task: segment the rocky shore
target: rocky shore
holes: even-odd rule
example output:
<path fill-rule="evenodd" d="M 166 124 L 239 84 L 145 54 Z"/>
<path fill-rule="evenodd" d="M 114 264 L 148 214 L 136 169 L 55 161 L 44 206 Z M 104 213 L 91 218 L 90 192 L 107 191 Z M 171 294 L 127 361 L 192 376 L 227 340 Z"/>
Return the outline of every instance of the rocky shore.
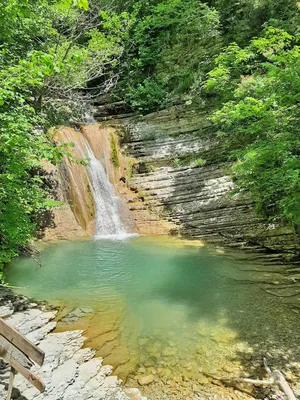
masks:
<path fill-rule="evenodd" d="M 47 310 L 46 306 L 41 306 L 31 302 L 23 296 L 16 295 L 10 290 L 6 288 L 0 288 L 0 316 L 40 347 L 46 354 L 43 367 L 34 366 L 32 370 L 43 380 L 46 386 L 46 391 L 41 394 L 19 374 L 16 377 L 12 396 L 13 400 L 40 400 L 44 399 L 51 400 L 83 400 L 87 399 L 102 400 L 146 400 L 137 389 L 126 389 L 121 387 L 121 382 L 118 377 L 111 375 L 112 367 L 102 365 L 102 358 L 94 358 L 95 352 L 92 348 L 82 348 L 85 341 L 82 331 L 78 330 L 52 333 L 56 326 L 55 318 L 56 310 Z M 5 399 L 9 378 L 9 366 L 0 358 L 0 398 Z"/>
<path fill-rule="evenodd" d="M 44 382 L 46 386 L 46 392 L 41 394 L 20 375 L 16 376 L 12 399 L 17 400 L 85 400 L 89 399 L 100 400 L 157 400 L 227 400 L 276 399 L 285 397 L 276 397 L 273 388 L 265 388 L 261 390 L 253 385 L 241 384 L 226 385 L 216 376 L 238 377 L 241 373 L 241 367 L 232 363 L 228 364 L 219 371 L 211 371 L 206 375 L 202 369 L 198 369 L 197 377 L 191 378 L 188 373 L 193 366 L 185 365 L 186 374 L 173 375 L 171 371 L 175 348 L 168 346 L 162 352 L 169 359 L 170 367 L 169 375 L 166 368 L 140 367 L 136 374 L 131 375 L 126 383 L 126 387 L 120 385 L 122 381 L 117 377 L 111 374 L 113 367 L 103 364 L 103 358 L 95 356 L 96 351 L 90 347 L 83 347 L 86 340 L 82 330 L 67 330 L 59 332 L 54 332 L 57 322 L 57 310 L 44 305 L 33 303 L 23 296 L 16 295 L 9 289 L 0 287 L 0 316 L 25 335 L 42 349 L 46 355 L 44 365 L 40 367 L 34 366 L 33 370 Z M 293 388 L 296 395 L 300 395 L 300 387 L 298 383 L 299 363 L 289 363 L 294 357 L 286 357 L 284 364 L 289 367 L 283 371 L 286 378 Z M 0 398 L 5 399 L 9 376 L 9 366 L 0 359 Z M 247 375 L 245 370 L 241 375 L 249 377 L 253 376 L 263 378 L 263 372 L 259 370 L 259 362 L 255 357 L 247 363 L 249 369 Z M 71 323 L 74 317 L 77 321 L 78 315 L 70 312 L 67 317 L 67 322 Z M 217 340 L 224 342 L 224 335 Z M 147 396 L 143 397 L 140 390 Z M 137 386 L 141 390 L 132 387 Z"/>

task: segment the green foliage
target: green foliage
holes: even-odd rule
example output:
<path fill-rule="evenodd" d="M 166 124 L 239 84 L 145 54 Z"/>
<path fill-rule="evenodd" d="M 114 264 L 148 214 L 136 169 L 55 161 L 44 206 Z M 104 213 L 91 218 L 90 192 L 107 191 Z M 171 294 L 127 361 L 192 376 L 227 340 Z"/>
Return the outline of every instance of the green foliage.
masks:
<path fill-rule="evenodd" d="M 0 273 L 4 264 L 19 253 L 19 248 L 30 240 L 36 231 L 39 213 L 44 209 L 51 207 L 57 203 L 47 198 L 48 193 L 47 186 L 42 166 L 42 160 L 47 160 L 54 164 L 59 161 L 66 150 L 62 147 L 54 146 L 46 129 L 49 124 L 45 111 L 51 101 L 51 96 L 54 91 L 49 89 L 50 81 L 59 83 L 62 91 L 65 75 L 80 63 L 73 56 L 71 69 L 59 56 L 60 48 L 65 44 L 57 40 L 60 36 L 54 25 L 54 14 L 52 6 L 55 2 L 49 2 L 45 0 L 8 0 L 0 2 L 0 21 L 1 25 L 0 40 L 1 51 L 0 56 L 0 217 Z M 87 2 L 80 2 L 79 6 L 86 8 Z M 68 7 L 66 3 L 64 7 L 64 13 Z M 70 46 L 70 52 L 75 53 Z M 46 99 L 45 104 L 42 97 Z"/>
<path fill-rule="evenodd" d="M 46 59 L 40 66 L 41 58 L 33 58 L 28 62 L 22 61 L 16 66 L 0 72 L 0 104 L 1 108 L 0 119 L 0 255 L 0 267 L 18 253 L 19 246 L 28 242 L 35 230 L 36 224 L 34 216 L 42 209 L 49 206 L 46 196 L 44 181 L 40 160 L 47 159 L 53 162 L 61 158 L 61 151 L 52 145 L 47 136 L 41 128 L 43 122 L 36 113 L 34 108 L 28 103 L 31 90 L 38 88 L 42 85 L 43 78 L 52 72 Z"/>
<path fill-rule="evenodd" d="M 206 160 L 205 160 L 201 158 L 197 158 L 193 160 L 192 159 L 191 166 L 194 167 L 200 167 L 205 165 L 206 164 Z"/>
<path fill-rule="evenodd" d="M 149 112 L 154 111 L 161 108 L 165 105 L 166 93 L 164 89 L 160 84 L 148 78 L 141 83 L 140 83 L 134 87 L 129 87 L 124 97 L 125 101 L 134 109 L 144 112 Z"/>
<path fill-rule="evenodd" d="M 219 130 L 219 134 L 227 144 L 237 159 L 234 168 L 238 188 L 251 192 L 258 209 L 273 220 L 284 220 L 288 221 L 296 226 L 300 224 L 300 162 L 299 158 L 300 140 L 299 120 L 300 66 L 300 48 L 297 44 L 296 38 L 281 29 L 269 28 L 264 36 L 252 40 L 247 48 L 241 49 L 236 45 L 229 46 L 217 59 L 217 67 L 209 73 L 209 78 L 206 84 L 206 89 L 211 93 L 215 93 L 223 102 L 222 108 L 214 113 L 212 120 Z"/>
<path fill-rule="evenodd" d="M 71 5 L 75 6 L 79 6 L 77 7 L 84 9 L 82 10 L 88 11 L 88 6 L 89 8 L 88 1 L 89 0 L 60 0 L 57 6 L 60 8 L 64 8 L 69 9 Z"/>
<path fill-rule="evenodd" d="M 174 166 L 176 168 L 187 166 L 194 167 L 200 167 L 205 165 L 206 164 L 206 160 L 199 158 L 195 156 L 188 156 L 181 158 L 177 158 L 172 161 L 172 166 Z"/>
<path fill-rule="evenodd" d="M 111 159 L 115 168 L 118 168 L 120 164 L 119 165 L 118 150 L 117 145 L 114 137 L 112 133 L 110 137 L 111 153 Z"/>
<path fill-rule="evenodd" d="M 214 53 L 219 43 L 219 21 L 217 11 L 196 0 L 162 0 L 164 1 L 135 2 L 131 14 L 132 23 L 124 54 L 124 71 L 118 87 L 119 93 L 133 109 L 145 112 L 153 111 L 173 102 L 181 101 L 195 83 L 202 80 L 209 68 Z"/>
<path fill-rule="evenodd" d="M 292 0 L 242 0 L 238 1 L 234 0 L 216 0 L 211 2 L 219 12 L 224 38 L 227 43 L 234 41 L 243 46 L 248 44 L 249 40 L 254 37 L 260 35 L 267 25 L 271 25 L 277 28 L 281 28 L 295 33 L 299 25 L 299 12 L 296 1 Z"/>
<path fill-rule="evenodd" d="M 245 45 L 254 37 L 258 35 L 271 24 L 277 28 L 283 28 L 289 32 L 296 35 L 300 20 L 299 15 L 299 8 L 294 0 L 280 0 L 276 2 L 269 0 L 243 0 L 238 2 L 234 0 L 212 0 L 207 3 L 196 0 L 151 0 L 131 3 L 126 14 L 131 21 L 128 25 L 129 33 L 124 42 L 124 51 L 122 55 L 122 69 L 118 87 L 118 95 L 125 99 L 129 106 L 144 113 L 154 111 L 168 105 L 185 102 L 189 104 L 206 104 L 207 100 L 202 90 L 203 83 L 206 79 L 206 73 L 212 69 L 214 56 L 218 55 L 222 46 L 231 42 L 236 42 L 231 45 L 233 54 L 237 44 Z M 107 23 L 116 24 L 121 18 L 121 14 L 111 13 L 105 13 Z M 226 85 L 226 76 L 222 74 L 224 81 L 222 85 Z M 241 57 L 245 57 L 239 48 L 238 52 Z"/>

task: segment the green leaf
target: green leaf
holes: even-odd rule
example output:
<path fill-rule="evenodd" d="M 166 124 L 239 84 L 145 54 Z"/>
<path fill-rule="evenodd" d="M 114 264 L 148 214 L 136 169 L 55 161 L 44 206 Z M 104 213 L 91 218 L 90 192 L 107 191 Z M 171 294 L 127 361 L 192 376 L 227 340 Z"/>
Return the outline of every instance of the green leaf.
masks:
<path fill-rule="evenodd" d="M 89 6 L 88 1 L 89 0 L 74 0 L 74 4 L 79 6 L 81 8 L 85 10 L 86 11 L 88 11 Z"/>

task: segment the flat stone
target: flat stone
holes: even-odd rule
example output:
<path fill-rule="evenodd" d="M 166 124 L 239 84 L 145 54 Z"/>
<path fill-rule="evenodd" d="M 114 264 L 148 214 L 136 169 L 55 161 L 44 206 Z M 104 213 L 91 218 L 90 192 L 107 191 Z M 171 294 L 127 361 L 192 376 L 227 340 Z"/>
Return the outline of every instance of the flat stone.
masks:
<path fill-rule="evenodd" d="M 42 367 L 34 365 L 31 370 L 40 377 L 46 386 L 46 392 L 40 393 L 24 378 L 20 374 L 16 375 L 14 385 L 21 395 L 15 396 L 19 400 L 55 400 L 59 399 L 68 400 L 78 399 L 83 400 L 91 399 L 96 400 L 148 400 L 144 397 L 129 398 L 124 391 L 117 376 L 111 376 L 112 369 L 111 365 L 103 365 L 102 358 L 94 358 L 95 350 L 88 348 L 82 348 L 85 341 L 81 331 L 69 331 L 54 333 L 50 333 L 57 324 L 51 321 L 55 316 L 56 312 L 50 312 L 36 308 L 31 308 L 28 301 L 22 299 L 27 305 L 27 310 L 13 313 L 6 321 L 28 337 L 45 352 L 45 359 Z M 5 399 L 9 375 L 5 373 L 4 365 L 2 369 L 0 389 L 0 398 Z M 133 389 L 132 393 L 138 395 L 139 391 Z"/>
<path fill-rule="evenodd" d="M 233 373 L 238 371 L 238 368 L 234 366 L 228 365 L 224 365 L 222 369 L 226 372 L 229 373 Z"/>
<path fill-rule="evenodd" d="M 140 338 L 139 337 L 138 342 L 140 346 L 145 346 L 147 342 L 147 339 L 145 338 Z"/>
<path fill-rule="evenodd" d="M 154 380 L 154 375 L 150 374 L 152 375 L 142 376 L 138 378 L 138 383 L 142 386 L 147 385 L 153 382 Z"/>
<path fill-rule="evenodd" d="M 145 400 L 145 397 L 143 397 L 139 390 L 135 388 L 131 389 L 125 389 L 124 392 L 127 397 L 131 400 Z"/>
<path fill-rule="evenodd" d="M 203 375 L 199 375 L 198 379 L 197 377 L 197 382 L 201 385 L 205 385 L 209 383 L 210 382 L 208 378 Z"/>
<path fill-rule="evenodd" d="M 227 343 L 234 339 L 236 336 L 236 334 L 232 332 L 222 332 L 214 335 L 212 339 L 217 343 Z"/>
<path fill-rule="evenodd" d="M 193 384 L 192 388 L 194 393 L 199 393 L 200 392 L 200 388 L 195 384 Z"/>
<path fill-rule="evenodd" d="M 12 305 L 10 306 L 1 306 L 0 309 L 0 318 L 6 318 L 12 315 L 14 311 L 14 309 Z"/>

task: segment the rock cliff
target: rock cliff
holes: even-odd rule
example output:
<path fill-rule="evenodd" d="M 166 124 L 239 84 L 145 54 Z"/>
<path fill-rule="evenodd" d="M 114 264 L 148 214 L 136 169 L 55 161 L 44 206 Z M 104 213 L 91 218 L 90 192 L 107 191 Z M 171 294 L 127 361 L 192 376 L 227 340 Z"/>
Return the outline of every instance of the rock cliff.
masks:
<path fill-rule="evenodd" d="M 271 260 L 296 260 L 299 255 L 299 238 L 290 227 L 276 225 L 270 223 L 255 213 L 251 199 L 247 193 L 232 194 L 234 183 L 230 174 L 230 163 L 216 134 L 212 130 L 204 112 L 182 107 L 177 107 L 140 117 L 117 115 L 105 122 L 106 118 L 96 106 L 95 116 L 104 124 L 115 127 L 120 136 L 120 147 L 122 155 L 134 160 L 131 173 L 127 173 L 127 187 L 139 196 L 140 203 L 133 202 L 130 209 L 135 212 L 137 207 L 143 207 L 169 224 L 169 231 L 214 243 L 257 252 L 257 258 L 268 256 Z"/>
<path fill-rule="evenodd" d="M 205 112 L 179 106 L 141 117 L 121 113 L 119 102 L 116 110 L 113 106 L 95 105 L 95 115 L 99 123 L 82 126 L 79 132 L 66 127 L 56 134 L 56 138 L 60 143 L 75 142 L 74 157 L 82 157 L 81 142 L 84 136 L 96 156 L 105 167 L 110 182 L 114 184 L 116 193 L 123 199 L 122 213 L 128 222 L 131 230 L 143 234 L 177 234 L 235 248 L 240 248 L 247 252 L 255 253 L 258 260 L 267 256 L 270 261 L 298 261 L 300 252 L 300 240 L 291 227 L 270 223 L 254 211 L 254 205 L 248 193 L 238 193 L 233 195 L 234 184 L 231 174 L 231 163 L 219 139 L 208 122 Z M 51 172 L 56 181 L 56 198 L 69 204 L 52 212 L 51 225 L 43 234 L 44 239 L 66 239 L 85 236 L 92 236 L 94 232 L 94 207 L 88 175 L 83 165 L 71 163 L 67 157 L 58 169 Z"/>

